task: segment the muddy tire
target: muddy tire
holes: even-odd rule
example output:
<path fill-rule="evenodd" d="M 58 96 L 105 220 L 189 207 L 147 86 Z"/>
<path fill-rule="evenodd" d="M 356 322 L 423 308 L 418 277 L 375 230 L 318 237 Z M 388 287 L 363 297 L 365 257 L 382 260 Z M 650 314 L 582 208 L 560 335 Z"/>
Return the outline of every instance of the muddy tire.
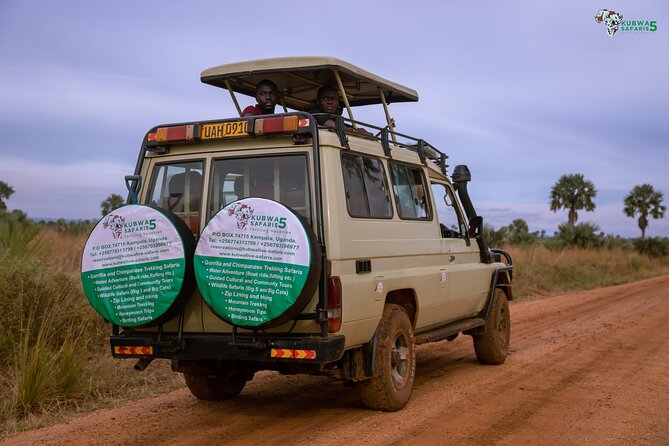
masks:
<path fill-rule="evenodd" d="M 504 292 L 500 289 L 496 289 L 494 294 L 492 307 L 485 325 L 485 335 L 473 335 L 474 347 L 478 361 L 484 364 L 498 365 L 504 362 L 508 353 L 510 336 L 510 317 L 508 301 Z"/>
<path fill-rule="evenodd" d="M 390 304 L 385 307 L 379 327 L 373 375 L 370 379 L 361 382 L 357 385 L 361 401 L 369 409 L 393 412 L 401 409 L 408 403 L 412 390 L 415 377 L 416 360 L 413 328 L 407 313 L 400 305 Z"/>
<path fill-rule="evenodd" d="M 245 371 L 234 370 L 229 372 L 223 372 L 215 374 L 197 371 L 188 371 L 184 372 L 185 381 L 187 386 L 193 395 L 200 400 L 213 401 L 219 401 L 234 398 L 240 394 L 246 384 L 253 376 L 253 374 Z"/>

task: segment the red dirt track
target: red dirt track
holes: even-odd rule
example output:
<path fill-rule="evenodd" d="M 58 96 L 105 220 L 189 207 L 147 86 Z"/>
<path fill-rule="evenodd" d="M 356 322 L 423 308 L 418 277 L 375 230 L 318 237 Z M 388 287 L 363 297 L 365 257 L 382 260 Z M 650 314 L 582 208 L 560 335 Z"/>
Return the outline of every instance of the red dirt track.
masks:
<path fill-rule="evenodd" d="M 6 438 L 0 445 L 188 445 L 241 444 L 245 445 L 354 444 L 555 445 L 669 445 L 669 275 L 636 283 L 511 305 L 511 353 L 502 366 L 483 366 L 476 361 L 470 336 L 460 336 L 454 341 L 419 346 L 415 388 L 410 402 L 403 411 L 391 414 L 365 410 L 359 405 L 354 388 L 323 377 L 287 376 L 266 372 L 258 373 L 236 400 L 216 403 L 197 401 L 185 388 L 159 397 L 141 400 L 116 409 L 99 411 L 64 423 Z"/>

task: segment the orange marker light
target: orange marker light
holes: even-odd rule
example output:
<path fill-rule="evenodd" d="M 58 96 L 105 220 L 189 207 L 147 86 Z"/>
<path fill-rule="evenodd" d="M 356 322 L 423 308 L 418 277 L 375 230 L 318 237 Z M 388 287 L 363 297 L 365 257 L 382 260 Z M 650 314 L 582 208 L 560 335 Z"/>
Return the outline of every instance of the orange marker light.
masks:
<path fill-rule="evenodd" d="M 284 133 L 296 133 L 298 129 L 298 116 L 289 116 L 285 117 L 267 118 L 256 119 L 254 123 L 254 134 L 258 135 Z"/>

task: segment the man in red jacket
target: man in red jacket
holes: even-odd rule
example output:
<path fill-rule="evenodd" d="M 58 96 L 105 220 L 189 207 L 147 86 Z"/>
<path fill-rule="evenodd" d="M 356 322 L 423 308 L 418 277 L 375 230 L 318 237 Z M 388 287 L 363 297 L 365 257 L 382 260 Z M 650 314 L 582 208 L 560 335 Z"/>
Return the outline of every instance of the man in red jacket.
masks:
<path fill-rule="evenodd" d="M 243 116 L 248 116 L 269 114 L 273 114 L 278 100 L 278 89 L 275 83 L 270 80 L 266 79 L 259 82 L 256 87 L 256 98 L 257 104 L 253 106 L 249 106 L 244 109 L 242 113 Z"/>

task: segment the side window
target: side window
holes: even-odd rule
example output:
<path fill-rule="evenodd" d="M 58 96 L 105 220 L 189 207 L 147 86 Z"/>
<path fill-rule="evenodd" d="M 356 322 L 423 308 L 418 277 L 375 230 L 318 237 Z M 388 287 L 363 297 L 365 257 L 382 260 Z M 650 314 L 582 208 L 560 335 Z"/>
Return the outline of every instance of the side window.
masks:
<path fill-rule="evenodd" d="M 152 173 L 151 184 L 147 204 L 166 209 L 173 212 L 184 220 L 195 236 L 199 233 L 199 225 L 203 175 L 203 161 L 191 161 L 156 165 Z"/>
<path fill-rule="evenodd" d="M 272 156 L 256 158 L 243 158 L 214 160 L 212 170 L 212 187 L 210 193 L 209 204 L 210 216 L 214 215 L 217 211 L 236 200 L 251 196 L 272 199 L 292 208 L 296 212 L 311 222 L 311 217 L 307 169 L 307 157 L 303 155 L 288 155 L 284 156 Z"/>
<path fill-rule="evenodd" d="M 348 213 L 354 217 L 392 218 L 392 209 L 383 164 L 378 159 L 343 153 L 341 158 Z"/>
<path fill-rule="evenodd" d="M 416 219 L 427 220 L 432 218 L 426 197 L 425 190 L 426 185 L 422 170 L 418 168 L 392 162 L 389 165 L 391 173 L 393 192 L 399 215 L 403 219 Z"/>
<path fill-rule="evenodd" d="M 433 183 L 431 186 L 435 201 L 437 215 L 441 230 L 441 234 L 443 238 L 462 238 L 466 232 L 466 227 L 456 207 L 452 189 L 443 184 L 437 183 Z"/>

